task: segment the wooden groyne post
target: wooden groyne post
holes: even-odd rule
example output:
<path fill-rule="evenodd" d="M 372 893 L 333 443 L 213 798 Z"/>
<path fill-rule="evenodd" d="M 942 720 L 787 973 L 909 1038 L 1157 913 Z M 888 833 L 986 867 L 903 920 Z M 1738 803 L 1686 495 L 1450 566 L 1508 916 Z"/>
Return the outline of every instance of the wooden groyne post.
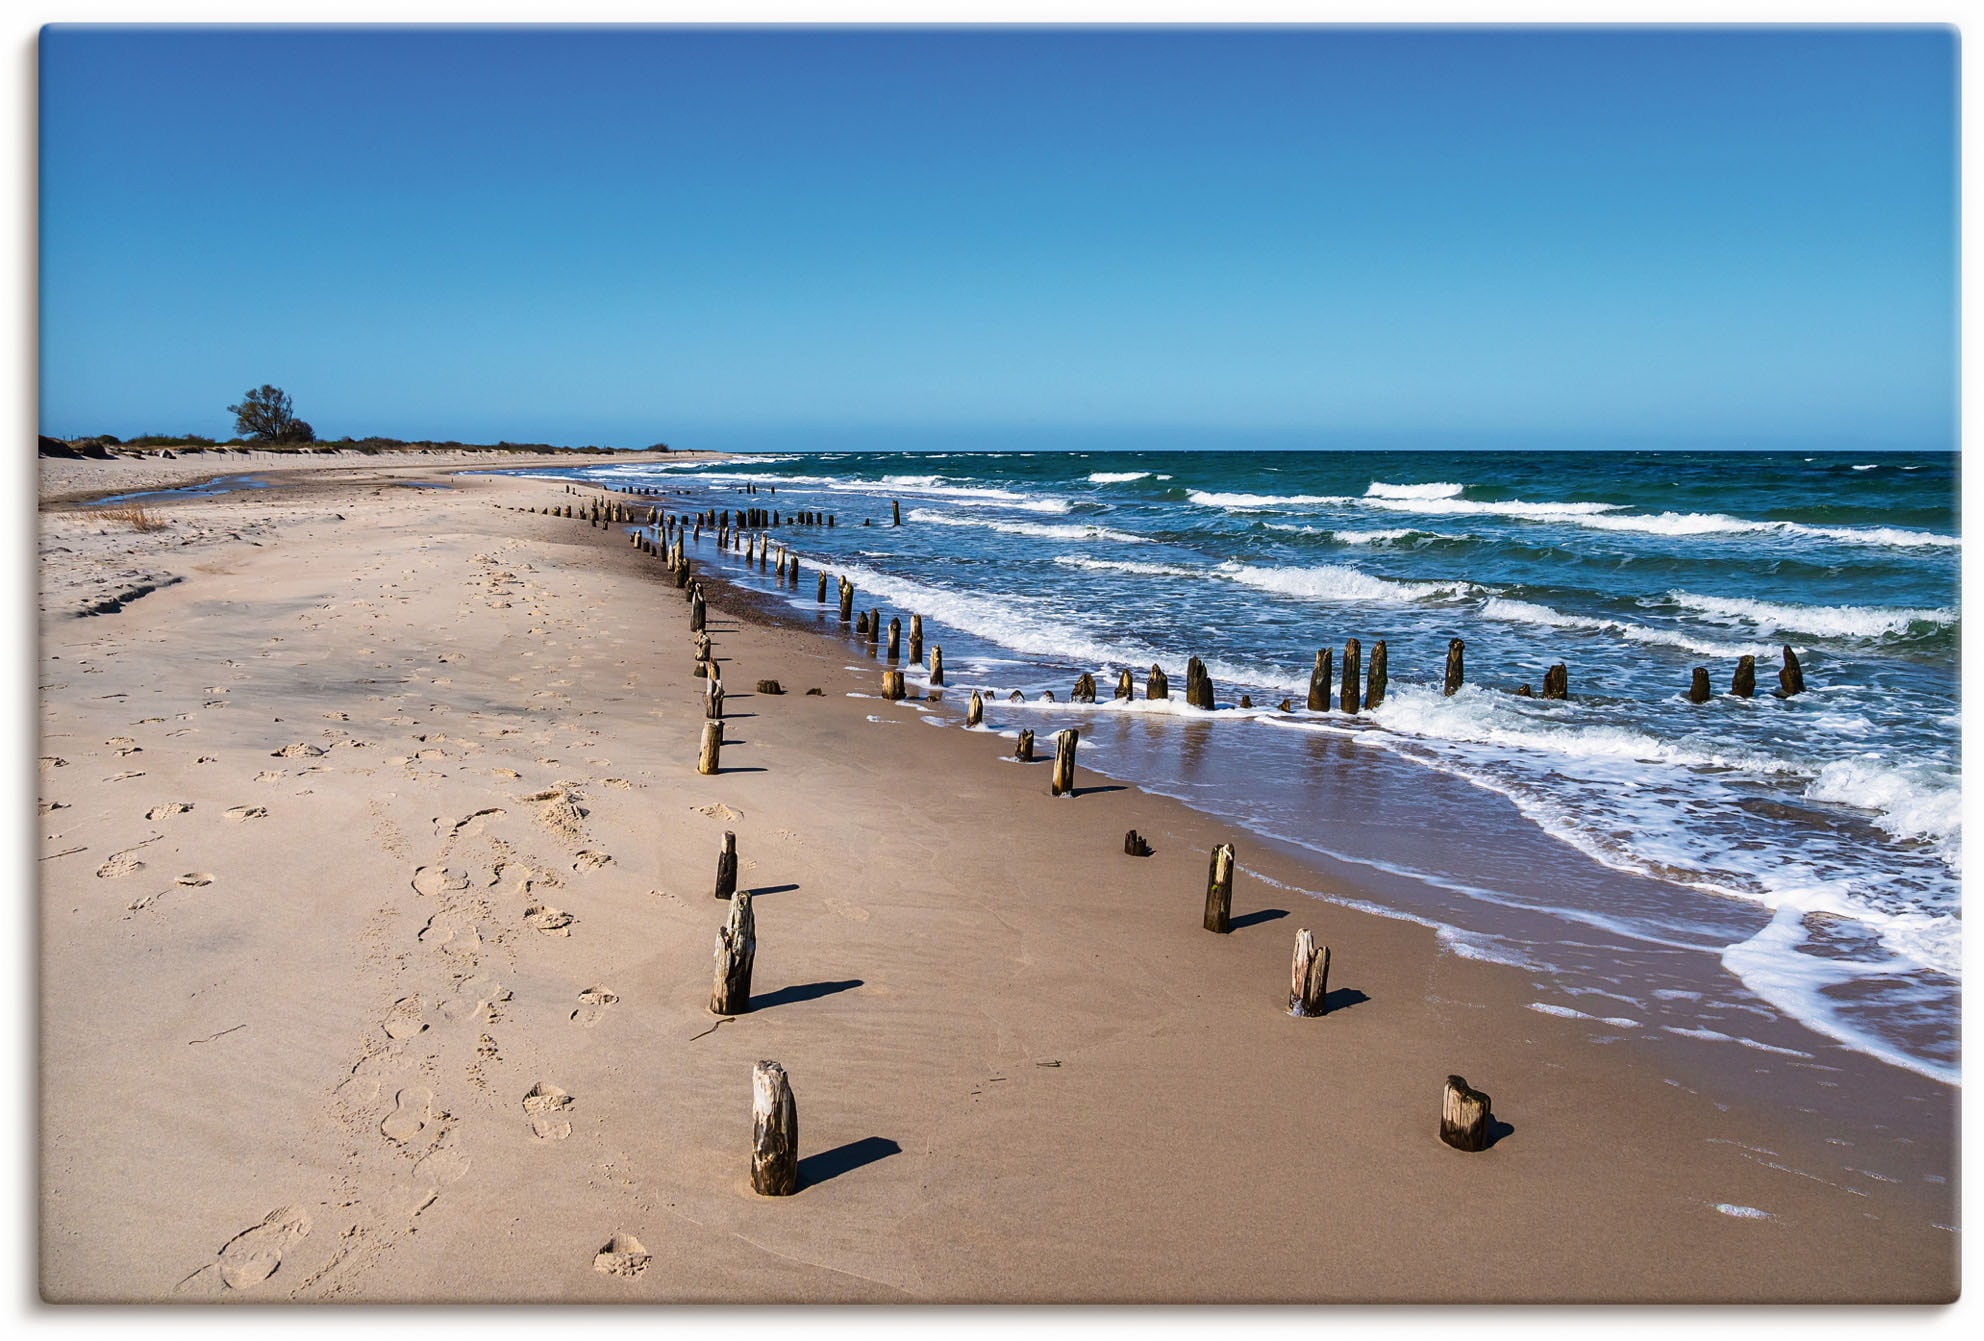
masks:
<path fill-rule="evenodd" d="M 1305 928 L 1297 931 L 1292 962 L 1289 1001 L 1290 1014 L 1299 1017 L 1320 1017 L 1325 1011 L 1330 954 L 1328 946 L 1318 946 L 1310 931 Z"/>
<path fill-rule="evenodd" d="M 786 1072 L 778 1062 L 760 1060 L 753 1071 L 753 1140 L 751 1174 L 753 1191 L 766 1196 L 791 1196 L 798 1188 L 798 1139 L 796 1107 Z"/>
<path fill-rule="evenodd" d="M 1786 643 L 1783 647 L 1783 665 L 1779 673 L 1779 697 L 1791 697 L 1803 692 L 1805 687 L 1801 666 L 1791 647 Z"/>
<path fill-rule="evenodd" d="M 1134 700 L 1134 682 L 1131 672 L 1125 668 L 1120 671 L 1114 695 L 1116 700 Z"/>
<path fill-rule="evenodd" d="M 887 701 L 900 701 L 906 697 L 904 672 L 896 669 L 882 671 L 882 698 Z"/>
<path fill-rule="evenodd" d="M 1560 662 L 1546 669 L 1541 697 L 1547 700 L 1568 700 L 1567 666 Z"/>
<path fill-rule="evenodd" d="M 1306 704 L 1308 711 L 1324 712 L 1329 710 L 1333 672 L 1333 653 L 1329 648 L 1318 650 L 1310 679 Z"/>
<path fill-rule="evenodd" d="M 1234 849 L 1231 843 L 1221 843 L 1212 850 L 1207 887 L 1204 921 L 1204 929 L 1221 934 L 1230 933 L 1230 914 L 1234 859 Z"/>
<path fill-rule="evenodd" d="M 892 616 L 889 622 L 886 649 L 886 656 L 889 661 L 894 662 L 899 660 L 901 627 L 901 618 Z"/>
<path fill-rule="evenodd" d="M 816 599 L 817 603 L 824 604 L 827 598 L 827 591 L 828 575 L 822 570 L 818 575 Z"/>
<path fill-rule="evenodd" d="M 1375 709 L 1382 703 L 1388 684 L 1387 650 L 1385 640 L 1378 640 L 1373 647 L 1367 680 L 1366 709 Z"/>
<path fill-rule="evenodd" d="M 1152 664 L 1146 683 L 1146 700 L 1161 700 L 1168 699 L 1168 681 L 1160 665 Z"/>
<path fill-rule="evenodd" d="M 706 720 L 703 729 L 697 769 L 700 774 L 711 775 L 718 773 L 723 733 L 723 724 L 721 720 Z"/>
<path fill-rule="evenodd" d="M 1740 658 L 1732 679 L 1731 694 L 1741 698 L 1753 698 L 1755 693 L 1755 656 L 1750 654 L 1744 654 Z"/>
<path fill-rule="evenodd" d="M 1486 1149 L 1492 1115 L 1490 1096 L 1485 1093 L 1470 1088 L 1464 1078 L 1458 1075 L 1450 1075 L 1443 1090 L 1440 1127 L 1440 1139 L 1453 1148 L 1471 1152 Z"/>
<path fill-rule="evenodd" d="M 931 666 L 929 682 L 932 686 L 942 687 L 944 683 L 942 651 L 940 646 L 933 646 L 930 664 Z"/>
<path fill-rule="evenodd" d="M 1708 702 L 1712 694 L 1707 667 L 1696 667 L 1692 669 L 1690 690 L 1687 695 L 1690 703 L 1699 705 Z"/>
<path fill-rule="evenodd" d="M 719 929 L 715 942 L 713 987 L 710 1008 L 713 1014 L 732 1017 L 749 1010 L 752 968 L 755 952 L 755 930 L 751 899 L 749 891 L 740 891 L 732 900 L 725 925 Z"/>
<path fill-rule="evenodd" d="M 921 614 L 912 613 L 909 626 L 908 659 L 911 664 L 923 664 L 923 627 Z"/>
<path fill-rule="evenodd" d="M 1075 792 L 1075 769 L 1076 751 L 1079 737 L 1078 732 L 1071 728 L 1057 732 L 1055 739 L 1056 749 L 1050 786 L 1050 794 L 1057 797 Z"/>
<path fill-rule="evenodd" d="M 839 619 L 842 624 L 849 623 L 852 617 L 855 588 L 844 574 L 839 578 Z"/>
<path fill-rule="evenodd" d="M 1445 666 L 1444 691 L 1445 696 L 1452 696 L 1462 687 L 1464 679 L 1464 642 L 1457 637 L 1450 640 Z"/>
<path fill-rule="evenodd" d="M 1034 760 L 1034 733 L 1031 729 L 1023 729 L 1019 734 L 1015 756 L 1019 761 L 1030 762 Z"/>
<path fill-rule="evenodd" d="M 1358 638 L 1352 637 L 1345 642 L 1341 699 L 1341 707 L 1346 714 L 1358 714 L 1361 709 L 1361 646 Z"/>
<path fill-rule="evenodd" d="M 738 867 L 738 860 L 736 836 L 734 832 L 725 831 L 719 852 L 713 894 L 714 899 L 729 900 L 735 892 Z"/>
<path fill-rule="evenodd" d="M 1186 700 L 1189 705 L 1210 711 L 1214 706 L 1214 691 L 1210 677 L 1202 661 L 1196 655 L 1188 659 L 1186 675 Z"/>
<path fill-rule="evenodd" d="M 979 690 L 973 690 L 967 709 L 966 722 L 967 728 L 981 726 L 983 717 L 983 699 Z"/>

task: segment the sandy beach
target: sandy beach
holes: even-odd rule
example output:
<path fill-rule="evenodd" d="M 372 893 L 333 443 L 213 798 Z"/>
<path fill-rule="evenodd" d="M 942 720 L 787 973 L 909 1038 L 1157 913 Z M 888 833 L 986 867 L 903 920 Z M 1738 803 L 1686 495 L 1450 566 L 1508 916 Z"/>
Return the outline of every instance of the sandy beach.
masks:
<path fill-rule="evenodd" d="M 1450 952 L 1428 928 L 1307 897 L 1379 898 L 1285 850 L 1084 768 L 1073 798 L 1049 796 L 1048 762 L 1020 763 L 997 730 L 966 730 L 959 697 L 882 702 L 879 663 L 851 639 L 704 576 L 728 709 L 721 773 L 695 771 L 704 707 L 683 597 L 624 532 L 524 511 L 576 501 L 559 482 L 458 472 L 503 462 L 378 458 L 42 463 L 39 799 L 39 1280 L 46 1301 L 1222 1301 L 1948 1301 L 1957 1295 L 1956 1088 L 1841 1050 L 1827 1052 L 1822 1104 L 1781 1092 L 1744 1048 L 1596 1046 L 1579 1023 L 1534 1011 L 1524 974 Z M 732 831 L 758 926 L 753 1009 L 721 1020 L 709 1011 L 716 855 Z M 760 1058 L 783 1063 L 798 1103 L 799 1193 L 766 1199 L 750 1190 L 751 1068 Z M 1459 1153 L 1436 1139 L 1443 1082 L 1454 1073 L 1492 1095 L 1502 1134 L 1486 1152 Z M 1288 1015 L 1289 950 L 1300 927 L 1332 948 L 1333 1009 L 1320 1020 Z M 222 474 L 256 475 L 260 487 L 145 500 L 163 526 L 146 532 L 76 504 L 104 493 L 177 487 Z M 1238 847 L 1232 934 L 1200 927 L 1209 850 Z M 1155 852 L 1123 855 L 1133 827 Z"/>

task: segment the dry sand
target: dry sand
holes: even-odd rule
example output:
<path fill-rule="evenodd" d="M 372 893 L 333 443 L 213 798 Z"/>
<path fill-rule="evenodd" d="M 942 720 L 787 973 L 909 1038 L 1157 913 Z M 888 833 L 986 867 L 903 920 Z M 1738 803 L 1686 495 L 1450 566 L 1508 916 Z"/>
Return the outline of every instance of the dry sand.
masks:
<path fill-rule="evenodd" d="M 1009 740 L 963 728 L 959 702 L 882 704 L 873 662 L 845 641 L 767 619 L 714 583 L 711 619 L 731 711 L 722 774 L 693 771 L 703 711 L 682 598 L 619 532 L 505 509 L 566 501 L 556 483 L 466 476 L 446 491 L 395 487 L 429 469 L 373 460 L 363 479 L 301 469 L 261 490 L 162 504 L 165 529 L 141 534 L 78 510 L 44 511 L 40 683 L 40 1286 L 49 1301 L 1314 1300 L 1949 1300 L 1956 1290 L 1954 1092 L 1863 1059 L 1841 1066 L 1837 1108 L 1807 1112 L 1704 1082 L 1672 1055 L 1590 1043 L 1576 1024 L 1529 1011 L 1523 974 L 1446 953 L 1427 929 L 1300 897 L 1257 878 L 1320 889 L 1321 874 L 1242 835 L 1233 935 L 1199 928 L 1208 848 L 1234 834 L 1178 804 L 1084 773 L 1075 799 L 1049 797 L 1046 765 L 1011 762 Z M 709 1012 L 715 856 L 724 831 L 736 832 L 759 930 L 753 1011 L 720 1023 Z M 751 1066 L 781 1060 L 798 1097 L 802 1191 L 760 1199 L 748 1187 Z M 1486 1153 L 1460 1154 L 1435 1139 L 1440 1085 L 1454 1071 L 1491 1093 L 1509 1131 Z M 1332 946 L 1343 1007 L 1318 1021 L 1285 1014 L 1289 950 L 1298 925 Z M 1121 854 L 1131 826 L 1157 849 L 1147 860 Z M 109 614 L 74 613 L 147 585 Z"/>

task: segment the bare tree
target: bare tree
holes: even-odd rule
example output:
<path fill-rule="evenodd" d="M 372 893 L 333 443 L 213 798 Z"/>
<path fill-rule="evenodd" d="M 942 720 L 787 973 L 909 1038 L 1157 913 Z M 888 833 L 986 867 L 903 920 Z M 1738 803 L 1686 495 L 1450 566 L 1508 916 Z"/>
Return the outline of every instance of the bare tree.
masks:
<path fill-rule="evenodd" d="M 258 389 L 252 389 L 245 394 L 241 403 L 226 408 L 236 416 L 236 431 L 239 436 L 271 442 L 308 442 L 314 440 L 314 432 L 310 425 L 294 416 L 292 399 L 278 387 L 266 383 Z"/>

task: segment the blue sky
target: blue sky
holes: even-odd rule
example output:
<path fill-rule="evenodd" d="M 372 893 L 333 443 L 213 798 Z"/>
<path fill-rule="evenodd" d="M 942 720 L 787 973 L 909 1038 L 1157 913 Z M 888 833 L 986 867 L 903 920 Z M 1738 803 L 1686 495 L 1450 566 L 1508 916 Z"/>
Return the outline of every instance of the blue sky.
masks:
<path fill-rule="evenodd" d="M 284 386 L 320 434 L 689 446 L 1103 444 L 1954 446 L 1956 414 L 1956 37 L 1949 29 L 1609 30 L 146 29 L 67 27 L 41 34 L 41 428 L 54 434 L 233 431 L 224 407 L 264 380 Z"/>

